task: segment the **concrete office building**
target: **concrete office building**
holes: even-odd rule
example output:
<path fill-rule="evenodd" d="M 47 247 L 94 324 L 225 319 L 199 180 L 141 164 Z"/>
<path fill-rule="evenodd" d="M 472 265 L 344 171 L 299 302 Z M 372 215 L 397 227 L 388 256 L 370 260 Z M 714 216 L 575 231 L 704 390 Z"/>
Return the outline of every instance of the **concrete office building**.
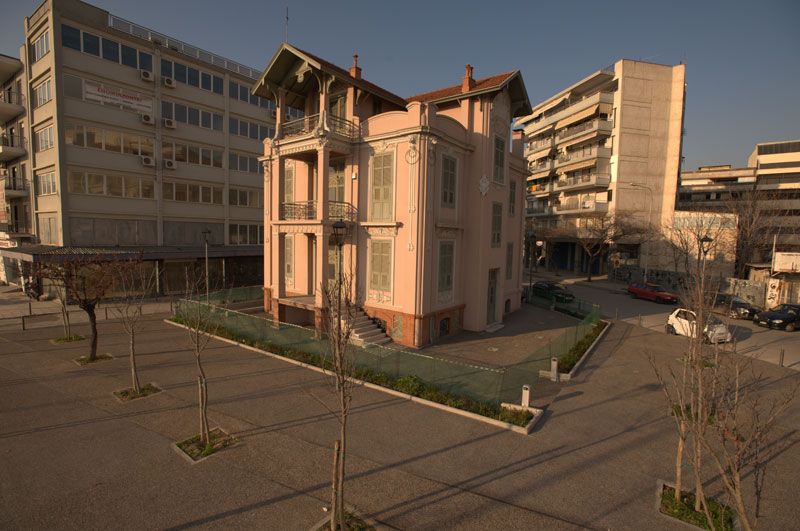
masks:
<path fill-rule="evenodd" d="M 746 168 L 733 168 L 729 165 L 706 166 L 694 171 L 683 171 L 681 175 L 677 209 L 686 210 L 721 210 L 730 209 L 729 203 L 742 193 L 755 190 L 767 202 L 764 208 L 769 217 L 776 216 L 773 220 L 777 235 L 776 250 L 786 252 L 800 252 L 800 140 L 758 143 L 749 156 Z M 759 256 L 740 257 L 749 262 L 768 262 L 770 253 L 766 252 Z"/>
<path fill-rule="evenodd" d="M 615 64 L 596 72 L 534 106 L 532 114 L 517 121 L 524 129 L 528 167 L 527 204 L 528 230 L 542 234 L 548 229 L 556 229 L 561 236 L 548 249 L 550 263 L 562 270 L 586 272 L 588 261 L 584 251 L 569 236 L 570 231 L 577 232 L 594 218 L 623 214 L 630 220 L 645 226 L 649 223 L 653 232 L 671 224 L 680 166 L 685 87 L 684 65 L 668 66 L 629 60 L 619 60 Z M 637 241 L 615 242 L 624 255 L 656 269 L 665 258 L 654 243 L 649 250 L 640 237 Z M 593 264 L 594 273 L 603 273 L 608 264 L 602 259 Z"/>
<path fill-rule="evenodd" d="M 63 248 L 90 253 L 100 248 L 143 249 L 145 259 L 160 270 L 160 291 L 176 291 L 182 287 L 185 267 L 202 258 L 207 237 L 212 270 L 234 283 L 260 283 L 262 274 L 263 172 L 257 158 L 263 153 L 263 139 L 274 134 L 275 104 L 249 93 L 260 72 L 110 14 L 103 10 L 76 0 L 47 0 L 24 20 L 26 40 L 20 51 L 21 61 L 0 56 L 0 79 L 5 100 L 0 101 L 3 139 L 0 155 L 6 179 L 0 241 L 0 280 L 18 283 L 22 263 L 41 261 Z"/>
<path fill-rule="evenodd" d="M 353 297 L 368 316 L 380 322 L 395 343 L 419 347 L 463 330 L 493 330 L 501 326 L 505 315 L 520 307 L 523 185 L 526 175 L 521 132 L 510 132 L 513 119 L 531 112 L 528 97 L 519 70 L 474 80 L 469 64 L 459 84 L 404 99 L 366 80 L 356 62 L 347 70 L 285 43 L 276 53 L 254 89 L 254 94 L 277 99 L 281 110 L 290 104 L 305 110 L 306 118 L 284 122 L 280 113 L 276 137 L 265 142 L 266 182 L 265 309 L 278 319 L 299 324 L 322 324 L 326 309 L 320 288 L 342 272 L 353 273 Z M 334 241 L 334 223 L 340 219 L 348 230 L 340 253 Z M 382 334 L 374 327 L 358 339 L 376 342 Z"/>

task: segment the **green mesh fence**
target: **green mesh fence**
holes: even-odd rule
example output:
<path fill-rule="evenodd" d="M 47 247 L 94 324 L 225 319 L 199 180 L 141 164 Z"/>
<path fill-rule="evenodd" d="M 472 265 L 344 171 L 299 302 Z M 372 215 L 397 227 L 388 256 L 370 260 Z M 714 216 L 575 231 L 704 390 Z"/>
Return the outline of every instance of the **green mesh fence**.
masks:
<path fill-rule="evenodd" d="M 495 404 L 499 403 L 499 394 L 503 376 L 503 370 L 470 365 L 441 359 L 410 351 L 370 344 L 362 346 L 350 345 L 348 353 L 355 367 L 371 370 L 376 373 L 383 373 L 394 379 L 415 375 L 423 382 L 442 390 L 481 401 Z M 321 357 L 326 354 L 328 344 L 324 338 L 320 338 L 314 330 L 207 305 L 203 302 L 182 299 L 178 303 L 175 313 L 190 321 L 203 314 L 234 337 L 284 349 L 316 355 Z"/>
<path fill-rule="evenodd" d="M 539 370 L 550 371 L 551 358 L 560 358 L 565 355 L 592 330 L 594 326 L 600 319 L 600 310 L 598 306 L 588 302 L 577 299 L 568 302 L 564 301 L 559 301 L 551 295 L 532 292 L 526 288 L 523 293 L 523 300 L 527 303 L 544 308 L 552 308 L 573 315 L 582 317 L 581 322 L 574 326 L 568 328 L 558 336 L 545 345 L 541 346 L 520 362 L 506 367 L 503 377 L 499 397 L 502 402 L 518 403 L 521 397 L 521 390 L 523 385 L 534 385 L 539 378 Z"/>
<path fill-rule="evenodd" d="M 241 302 L 263 299 L 264 295 L 263 286 L 244 286 L 221 290 L 210 293 L 208 300 L 209 303 L 216 305 Z M 207 299 L 203 293 L 195 299 L 204 301 Z"/>

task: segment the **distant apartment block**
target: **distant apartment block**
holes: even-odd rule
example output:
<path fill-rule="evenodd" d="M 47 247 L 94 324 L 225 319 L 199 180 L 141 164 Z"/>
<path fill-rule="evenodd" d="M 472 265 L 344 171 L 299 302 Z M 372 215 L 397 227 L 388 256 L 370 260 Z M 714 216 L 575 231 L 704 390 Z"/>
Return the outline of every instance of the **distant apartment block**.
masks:
<path fill-rule="evenodd" d="M 395 343 L 419 347 L 466 329 L 478 331 L 500 327 L 506 314 L 521 307 L 521 266 L 525 171 L 521 133 L 511 133 L 511 120 L 531 112 L 521 74 L 517 71 L 474 80 L 469 64 L 460 84 L 404 99 L 366 80 L 356 61 L 347 71 L 311 54 L 284 43 L 254 87 L 254 94 L 278 101 L 277 135 L 265 143 L 263 160 L 267 169 L 265 196 L 266 238 L 264 250 L 265 309 L 283 322 L 321 325 L 326 310 L 321 289 L 341 273 L 353 275 L 353 296 L 364 312 L 383 328 Z M 348 229 L 341 255 L 333 238 L 333 223 L 342 220 Z M 304 119 L 284 121 L 287 104 L 304 110 Z"/>
<path fill-rule="evenodd" d="M 620 61 L 581 80 L 535 106 L 532 113 L 517 122 L 524 130 L 529 175 L 526 186 L 528 230 L 541 234 L 548 229 L 557 229 L 561 235 L 579 231 L 597 217 L 621 215 L 644 226 L 649 223 L 654 232 L 671 224 L 680 166 L 685 87 L 684 65 L 668 66 L 629 60 Z M 584 250 L 567 236 L 550 243 L 549 261 L 559 269 L 586 272 L 588 261 Z M 655 245 L 649 248 L 640 241 L 617 242 L 617 248 L 626 256 L 642 259 L 643 251 L 647 251 L 650 269 L 657 267 L 664 258 Z M 607 260 L 601 259 L 594 264 L 594 273 L 604 273 Z"/>
<path fill-rule="evenodd" d="M 225 271 L 226 282 L 261 283 L 263 230 L 263 169 L 257 158 L 263 154 L 263 140 L 274 135 L 275 103 L 249 93 L 258 71 L 118 17 L 78 0 L 47 0 L 24 22 L 26 41 L 17 60 L 0 56 L 0 157 L 4 182 L 0 223 L 0 279 L 17 283 L 23 262 L 35 263 L 64 247 L 76 252 L 101 248 L 143 249 L 145 259 L 159 270 L 161 291 L 177 291 L 184 286 L 184 270 L 203 256 L 207 238 L 211 268 L 219 277 Z M 295 109 L 284 108 L 294 119 L 302 115 Z"/>
<path fill-rule="evenodd" d="M 681 173 L 677 210 L 730 210 L 730 204 L 747 192 L 755 192 L 757 197 L 767 202 L 762 209 L 767 217 L 773 218 L 774 232 L 778 236 L 775 242 L 777 251 L 790 252 L 800 251 L 800 140 L 756 144 L 748 159 L 748 166 L 744 168 L 733 168 L 729 165 L 699 167 L 698 171 L 685 171 Z M 768 262 L 770 251 L 765 250 L 760 256 L 741 257 L 750 262 Z M 772 241 L 767 233 L 766 238 Z"/>

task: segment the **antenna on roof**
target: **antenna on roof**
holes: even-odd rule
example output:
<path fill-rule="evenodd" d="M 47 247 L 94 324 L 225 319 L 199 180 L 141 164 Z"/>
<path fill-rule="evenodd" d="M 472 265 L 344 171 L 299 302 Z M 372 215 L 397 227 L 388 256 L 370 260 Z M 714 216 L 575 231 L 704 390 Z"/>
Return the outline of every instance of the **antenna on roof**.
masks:
<path fill-rule="evenodd" d="M 285 29 L 285 43 L 289 44 L 288 43 L 289 21 L 289 14 L 288 5 L 286 8 Z"/>

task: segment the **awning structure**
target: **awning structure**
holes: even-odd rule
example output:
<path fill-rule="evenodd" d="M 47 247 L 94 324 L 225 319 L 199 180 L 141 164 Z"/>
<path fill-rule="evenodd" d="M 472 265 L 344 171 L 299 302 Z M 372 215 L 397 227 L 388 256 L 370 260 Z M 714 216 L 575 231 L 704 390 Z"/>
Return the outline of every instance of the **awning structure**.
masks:
<path fill-rule="evenodd" d="M 586 118 L 591 116 L 597 113 L 599 109 L 600 105 L 599 103 L 590 107 L 561 120 L 556 123 L 556 129 L 562 128 Z"/>
<path fill-rule="evenodd" d="M 597 159 L 593 158 L 591 159 L 572 164 L 560 168 L 556 171 L 561 174 L 585 168 L 591 167 L 596 165 Z"/>

